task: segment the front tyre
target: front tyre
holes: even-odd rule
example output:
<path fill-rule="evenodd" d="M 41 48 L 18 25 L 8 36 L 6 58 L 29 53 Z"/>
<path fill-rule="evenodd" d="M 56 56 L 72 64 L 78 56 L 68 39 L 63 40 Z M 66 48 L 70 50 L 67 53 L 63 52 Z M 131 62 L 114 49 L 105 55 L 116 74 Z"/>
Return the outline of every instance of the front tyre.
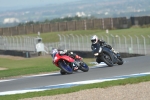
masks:
<path fill-rule="evenodd" d="M 83 62 L 82 62 L 79 69 L 84 72 L 88 72 L 89 68 L 87 64 Z"/>
<path fill-rule="evenodd" d="M 118 63 L 116 64 L 121 65 L 124 63 L 124 62 L 122 58 L 120 56 L 118 59 Z"/>
<path fill-rule="evenodd" d="M 68 74 L 72 74 L 73 72 L 72 68 L 68 65 L 70 64 L 64 60 L 60 61 L 59 60 L 58 64 L 62 71 L 63 71 Z"/>

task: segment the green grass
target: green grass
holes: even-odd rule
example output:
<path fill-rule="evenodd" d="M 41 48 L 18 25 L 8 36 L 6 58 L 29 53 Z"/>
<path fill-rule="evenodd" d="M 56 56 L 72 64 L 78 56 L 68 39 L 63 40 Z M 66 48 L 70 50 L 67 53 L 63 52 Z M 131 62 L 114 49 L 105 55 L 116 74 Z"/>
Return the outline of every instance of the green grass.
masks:
<path fill-rule="evenodd" d="M 41 34 L 42 39 L 43 37 L 43 41 L 44 43 L 51 42 L 57 42 L 59 41 L 59 37 L 58 34 L 68 35 L 71 34 L 76 35 L 74 34 L 79 35 L 84 35 L 82 36 L 89 35 L 94 35 L 94 34 L 99 36 L 108 35 L 105 30 L 79 30 L 77 31 L 70 31 L 58 32 L 42 33 Z M 135 35 L 140 36 L 142 35 L 147 37 L 147 35 L 150 35 L 150 29 L 149 27 L 147 28 L 135 28 L 123 29 L 113 30 L 109 30 L 109 34 L 111 34 L 115 36 L 117 35 L 120 36 L 124 35 L 126 36 L 130 35 L 134 37 Z M 27 36 L 37 36 L 37 34 L 30 34 Z"/>
<path fill-rule="evenodd" d="M 130 84 L 134 84 L 142 82 L 150 81 L 150 75 L 146 76 L 145 76 L 133 78 L 129 78 L 120 80 L 110 81 L 98 83 L 83 85 L 73 87 L 67 88 L 57 89 L 49 90 L 38 92 L 33 92 L 21 94 L 9 95 L 4 96 L 0 96 L 0 100 L 17 100 L 25 98 L 30 98 L 44 96 L 49 96 L 61 94 L 65 94 L 75 92 L 82 90 L 97 88 L 105 88 L 114 86 L 123 85 Z"/>
<path fill-rule="evenodd" d="M 6 68 L 6 70 L 0 70 L 0 79 L 3 79 L 9 77 L 16 76 L 25 75 L 32 74 L 47 73 L 55 71 L 59 71 L 60 69 L 54 65 L 52 64 L 52 60 L 51 56 L 45 56 L 47 57 L 42 56 L 41 57 L 31 58 L 26 58 L 22 59 L 18 60 L 20 59 L 15 59 L 15 56 L 13 60 L 12 57 L 10 58 L 2 58 L 1 56 L 0 61 L 0 68 L 3 67 L 1 68 Z M 88 62 L 96 60 L 93 58 L 88 58 L 83 60 L 89 65 Z"/>
<path fill-rule="evenodd" d="M 36 74 L 46 72 L 50 72 L 58 70 L 59 69 L 52 64 L 52 60 L 51 57 L 37 57 L 39 58 L 34 58 L 22 59 L 18 60 L 14 59 L 10 58 L 12 59 L 6 58 L 0 58 L 0 67 L 5 68 L 7 68 L 7 70 L 1 70 L 0 73 L 0 78 L 2 79 L 7 77 L 16 76 L 23 75 L 32 74 Z"/>

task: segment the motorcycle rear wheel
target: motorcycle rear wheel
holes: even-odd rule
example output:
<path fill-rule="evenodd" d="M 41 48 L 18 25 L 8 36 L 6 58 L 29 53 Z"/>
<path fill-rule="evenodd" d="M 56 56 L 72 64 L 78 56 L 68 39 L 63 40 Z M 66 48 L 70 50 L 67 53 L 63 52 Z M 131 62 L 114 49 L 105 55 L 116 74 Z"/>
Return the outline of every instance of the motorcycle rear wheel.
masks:
<path fill-rule="evenodd" d="M 61 75 L 65 75 L 67 73 L 65 72 L 61 69 L 60 71 Z"/>
<path fill-rule="evenodd" d="M 103 52 L 103 57 L 102 58 L 105 63 L 110 67 L 114 66 L 113 65 L 113 62 L 111 57 L 110 54 L 109 54 L 105 52 Z"/>

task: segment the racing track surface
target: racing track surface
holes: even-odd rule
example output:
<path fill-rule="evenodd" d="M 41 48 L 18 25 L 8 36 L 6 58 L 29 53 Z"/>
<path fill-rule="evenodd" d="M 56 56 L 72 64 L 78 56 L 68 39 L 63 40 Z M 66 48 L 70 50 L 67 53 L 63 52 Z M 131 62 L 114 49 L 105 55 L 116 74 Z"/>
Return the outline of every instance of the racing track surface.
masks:
<path fill-rule="evenodd" d="M 101 64 L 92 68 L 90 68 L 88 72 L 83 72 L 79 71 L 69 75 L 62 75 L 59 73 L 47 74 L 45 75 L 29 76 L 13 79 L 7 80 L 0 80 L 0 92 L 3 92 L 17 90 L 25 89 L 34 88 L 40 87 L 53 85 L 60 84 L 75 82 L 82 81 L 98 79 L 103 78 L 107 78 L 115 76 L 127 75 L 132 74 L 142 73 L 146 72 L 150 72 L 150 56 L 142 56 L 138 57 L 124 58 L 124 62 L 126 62 L 122 65 L 114 65 L 113 67 L 109 67 L 106 65 L 105 64 L 101 65 Z"/>

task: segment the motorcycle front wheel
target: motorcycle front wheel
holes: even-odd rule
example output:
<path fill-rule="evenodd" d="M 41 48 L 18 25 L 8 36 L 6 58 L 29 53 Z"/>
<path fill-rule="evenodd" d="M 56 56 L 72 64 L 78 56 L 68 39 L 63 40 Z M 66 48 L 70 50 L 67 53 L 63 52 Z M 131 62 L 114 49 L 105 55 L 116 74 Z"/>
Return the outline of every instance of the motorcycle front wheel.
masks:
<path fill-rule="evenodd" d="M 59 67 L 60 67 L 63 72 L 64 74 L 64 72 L 68 74 L 72 74 L 73 72 L 72 68 L 68 65 L 70 64 L 64 60 L 62 60 L 58 62 Z"/>
<path fill-rule="evenodd" d="M 122 58 L 120 57 L 118 58 L 116 59 L 118 59 L 118 63 L 116 64 L 121 65 L 124 63 L 124 62 Z"/>
<path fill-rule="evenodd" d="M 84 72 L 87 72 L 89 69 L 88 65 L 82 61 L 80 65 L 79 69 Z"/>

